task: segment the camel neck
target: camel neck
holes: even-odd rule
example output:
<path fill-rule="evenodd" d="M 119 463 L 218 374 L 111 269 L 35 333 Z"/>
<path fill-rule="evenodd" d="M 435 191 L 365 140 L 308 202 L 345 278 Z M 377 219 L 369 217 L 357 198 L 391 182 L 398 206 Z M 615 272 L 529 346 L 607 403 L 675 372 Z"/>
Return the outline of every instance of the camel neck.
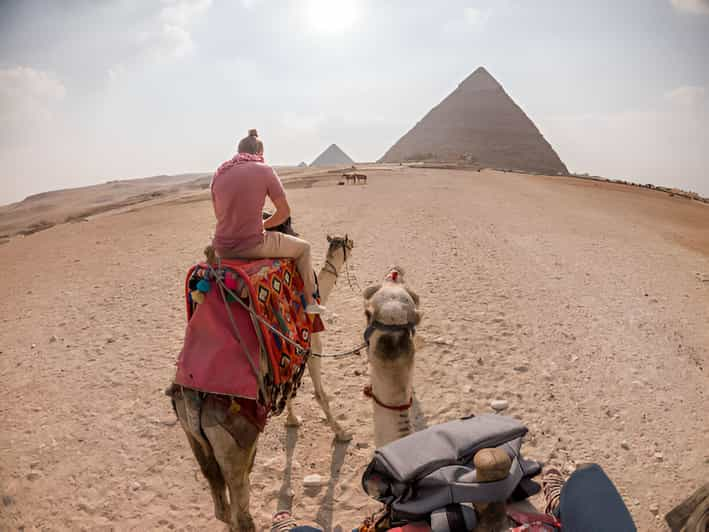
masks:
<path fill-rule="evenodd" d="M 344 264 L 343 260 L 331 259 L 328 258 L 326 263 L 321 270 L 318 276 L 318 285 L 320 296 L 320 302 L 324 305 L 326 304 L 330 294 L 336 283 L 337 279 L 337 275 L 330 270 L 333 266 L 338 275 Z"/>
<path fill-rule="evenodd" d="M 411 433 L 411 408 L 399 410 L 385 407 L 381 405 L 396 406 L 407 405 L 411 402 L 413 390 L 412 382 L 413 372 L 413 367 L 384 367 L 378 364 L 370 364 L 370 374 L 372 393 L 377 399 L 377 401 L 372 400 L 374 425 L 375 443 L 378 448 Z"/>

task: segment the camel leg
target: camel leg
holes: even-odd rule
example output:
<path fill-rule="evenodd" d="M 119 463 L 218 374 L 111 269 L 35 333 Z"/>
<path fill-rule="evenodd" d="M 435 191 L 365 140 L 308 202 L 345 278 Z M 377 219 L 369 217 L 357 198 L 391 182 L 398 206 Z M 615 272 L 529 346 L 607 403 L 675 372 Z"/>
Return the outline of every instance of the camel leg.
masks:
<path fill-rule="evenodd" d="M 188 407 L 182 397 L 175 397 L 174 400 L 178 418 L 187 438 L 191 448 L 203 474 L 209 483 L 211 495 L 213 500 L 215 517 L 222 522 L 228 523 L 230 511 L 229 504 L 226 497 L 226 486 L 224 477 L 218 463 L 217 462 L 210 444 L 205 440 L 201 434 L 195 434 L 188 425 L 186 410 Z M 198 412 L 195 416 L 199 416 Z"/>
<path fill-rule="evenodd" d="M 258 435 L 253 439 L 251 444 L 243 447 L 237 443 L 228 430 L 219 424 L 204 426 L 203 429 L 214 450 L 214 454 L 224 476 L 229 489 L 231 514 L 230 519 L 230 532 L 255 532 L 255 525 L 249 510 L 250 496 L 250 485 L 249 476 L 253 465 L 257 447 Z M 239 423 L 249 423 L 244 418 L 240 417 L 231 424 L 230 429 L 238 429 Z"/>
<path fill-rule="evenodd" d="M 225 480 L 219 465 L 216 460 L 214 454 L 205 455 L 199 442 L 189 434 L 187 434 L 188 441 L 199 464 L 203 474 L 208 481 L 213 500 L 215 517 L 219 520 L 228 524 L 230 519 L 230 506 L 226 496 L 226 485 Z"/>
<path fill-rule="evenodd" d="M 317 357 L 310 357 L 308 361 L 308 369 L 313 383 L 315 398 L 326 416 L 328 425 L 332 428 L 337 440 L 343 442 L 352 440 L 352 434 L 346 431 L 334 418 L 331 411 L 328 397 L 324 390 L 322 383 L 321 368 L 321 359 Z M 313 334 L 311 341 L 313 352 L 322 353 L 322 345 L 319 334 Z"/>
<path fill-rule="evenodd" d="M 292 403 L 292 400 L 287 400 L 287 417 L 285 423 L 286 427 L 298 427 L 302 424 L 302 420 L 295 414 Z"/>

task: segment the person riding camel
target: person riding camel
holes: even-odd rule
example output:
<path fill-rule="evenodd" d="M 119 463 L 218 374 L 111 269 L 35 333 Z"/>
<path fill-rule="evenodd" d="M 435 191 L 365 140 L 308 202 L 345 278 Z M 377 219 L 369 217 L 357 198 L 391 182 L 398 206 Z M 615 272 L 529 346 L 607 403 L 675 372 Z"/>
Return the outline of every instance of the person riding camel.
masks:
<path fill-rule="evenodd" d="M 306 305 L 305 312 L 309 314 L 320 314 L 326 310 L 315 300 L 316 282 L 311 261 L 311 244 L 305 240 L 279 232 L 266 230 L 284 223 L 290 216 L 290 208 L 282 183 L 273 168 L 264 162 L 264 147 L 256 129 L 251 129 L 246 137 L 239 142 L 237 154 L 218 168 L 211 182 L 212 203 L 217 222 L 212 245 L 219 257 L 226 259 L 291 258 L 295 260 L 297 269 L 303 279 Z M 264 220 L 262 213 L 266 197 L 270 198 L 276 211 Z"/>

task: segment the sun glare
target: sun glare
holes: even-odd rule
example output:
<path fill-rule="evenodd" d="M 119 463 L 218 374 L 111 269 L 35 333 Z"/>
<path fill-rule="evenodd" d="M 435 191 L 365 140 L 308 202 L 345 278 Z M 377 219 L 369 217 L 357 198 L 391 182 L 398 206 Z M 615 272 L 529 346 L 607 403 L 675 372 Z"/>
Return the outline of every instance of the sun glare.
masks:
<path fill-rule="evenodd" d="M 356 0 L 309 0 L 307 7 L 307 19 L 310 26 L 315 31 L 327 33 L 335 33 L 345 31 L 353 27 L 357 19 Z"/>

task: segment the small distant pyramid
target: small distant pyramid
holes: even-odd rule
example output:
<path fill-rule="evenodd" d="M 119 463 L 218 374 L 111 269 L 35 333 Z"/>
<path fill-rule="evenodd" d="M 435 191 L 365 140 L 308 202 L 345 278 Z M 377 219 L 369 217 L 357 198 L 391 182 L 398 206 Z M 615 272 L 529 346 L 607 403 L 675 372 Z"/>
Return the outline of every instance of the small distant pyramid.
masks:
<path fill-rule="evenodd" d="M 342 150 L 335 144 L 332 144 L 313 161 L 310 166 L 327 166 L 350 165 L 354 164 L 354 161 Z"/>
<path fill-rule="evenodd" d="M 474 162 L 486 167 L 557 174 L 567 174 L 568 170 L 552 147 L 525 113 L 507 94 L 499 83 L 483 67 L 479 67 L 383 155 L 379 162 L 401 162 L 413 160 L 458 161 Z"/>
<path fill-rule="evenodd" d="M 297 167 L 302 168 L 304 168 L 308 166 L 304 161 L 301 161 L 297 166 Z"/>

